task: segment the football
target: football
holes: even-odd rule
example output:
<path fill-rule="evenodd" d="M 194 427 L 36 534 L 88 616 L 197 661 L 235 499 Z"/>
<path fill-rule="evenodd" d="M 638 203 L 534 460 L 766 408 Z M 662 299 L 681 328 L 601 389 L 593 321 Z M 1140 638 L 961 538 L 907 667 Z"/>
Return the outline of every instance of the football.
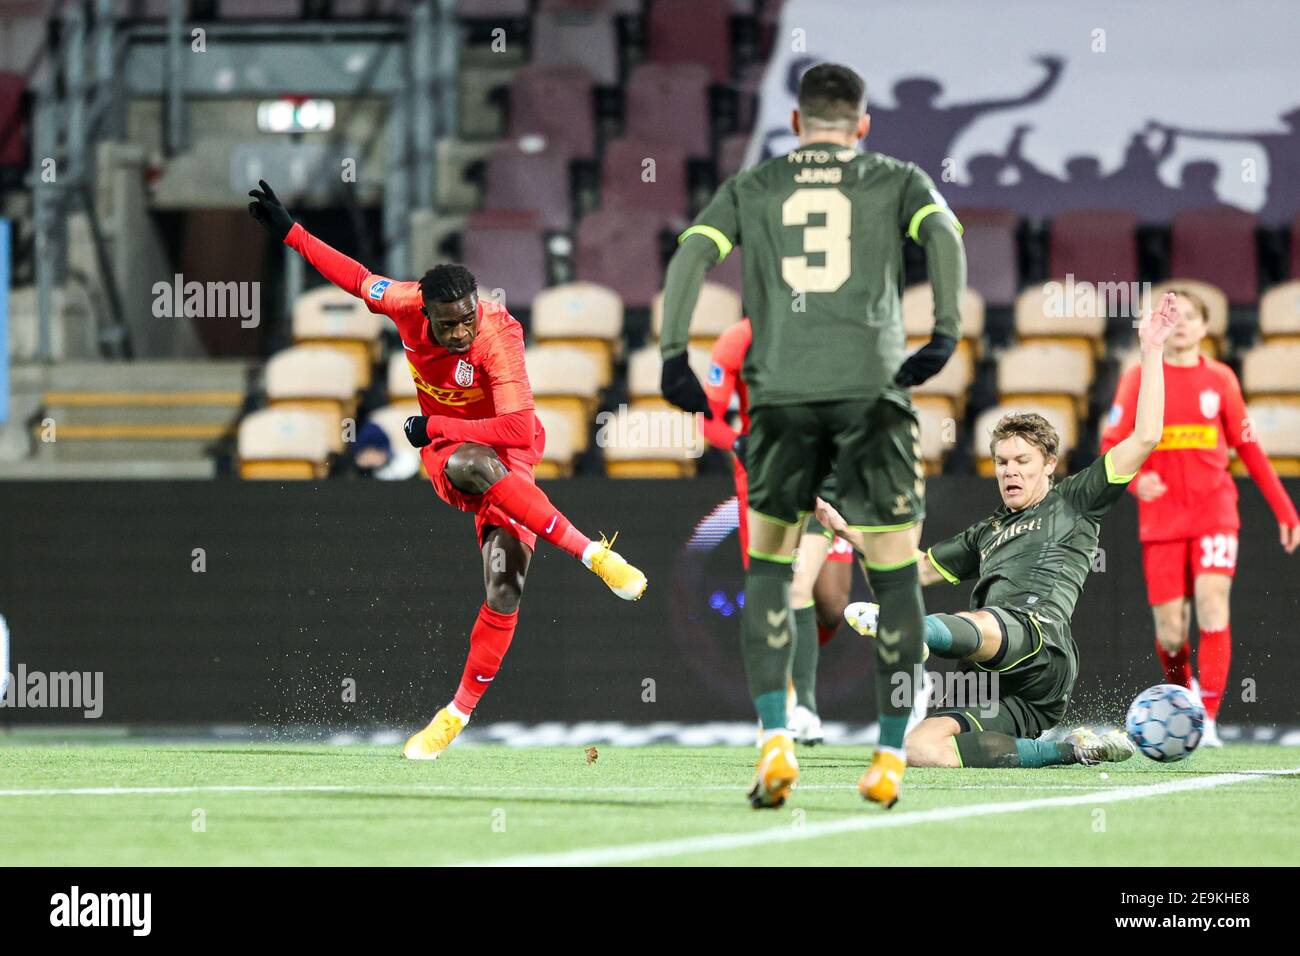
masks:
<path fill-rule="evenodd" d="M 1205 708 L 1192 692 L 1184 687 L 1172 684 L 1160 684 L 1147 689 L 1134 700 L 1127 713 L 1125 727 L 1128 734 L 1141 752 L 1150 759 L 1160 762 L 1172 762 L 1184 759 L 1194 752 L 1201 740 L 1205 718 Z"/>

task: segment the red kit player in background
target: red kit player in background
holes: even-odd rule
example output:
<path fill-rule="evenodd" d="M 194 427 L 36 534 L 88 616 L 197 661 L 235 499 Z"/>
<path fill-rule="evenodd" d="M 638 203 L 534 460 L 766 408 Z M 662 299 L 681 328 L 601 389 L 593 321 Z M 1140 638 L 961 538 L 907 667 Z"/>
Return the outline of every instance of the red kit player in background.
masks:
<path fill-rule="evenodd" d="M 854 550 L 846 541 L 825 531 L 810 517 L 801 538 L 789 598 L 795 620 L 795 646 L 792 662 L 793 701 L 789 709 L 789 727 L 798 743 L 813 744 L 822 743 L 822 728 L 816 703 L 815 682 L 819 647 L 834 637 L 850 598 Z M 703 434 L 712 446 L 733 452 L 733 469 L 738 502 L 738 526 L 742 563 L 748 567 L 748 479 L 744 464 L 744 448 L 749 430 L 748 395 L 741 371 L 752 340 L 752 328 L 747 318 L 728 327 L 714 343 L 704 389 L 713 416 L 703 420 Z M 728 423 L 727 417 L 734 394 L 737 399 L 741 426 L 738 431 Z M 810 640 L 815 628 L 817 641 Z"/>
<path fill-rule="evenodd" d="M 1196 294 L 1179 290 L 1177 301 L 1179 321 L 1165 349 L 1165 423 L 1162 440 L 1128 488 L 1139 500 L 1139 529 L 1148 593 L 1156 628 L 1156 649 L 1168 682 L 1199 690 L 1208 715 L 1202 746 L 1221 746 L 1216 722 L 1227 683 L 1231 653 L 1229 595 L 1237 560 L 1239 520 L 1236 485 L 1228 469 L 1230 447 L 1234 448 L 1279 522 L 1281 545 L 1289 555 L 1300 545 L 1300 517 L 1249 426 L 1239 382 L 1230 367 L 1203 355 L 1199 345 L 1207 333 L 1208 310 Z M 1103 454 L 1132 432 L 1141 367 L 1133 366 L 1122 375 L 1100 447 Z M 1200 680 L 1193 676 L 1188 642 L 1193 601 L 1200 638 L 1196 665 Z"/>
<path fill-rule="evenodd" d="M 475 515 L 476 538 L 482 554 L 486 595 L 470 637 L 470 652 L 454 700 L 439 711 L 427 727 L 409 739 L 402 753 L 409 759 L 436 759 L 463 729 L 484 691 L 494 679 L 515 631 L 525 578 L 538 536 L 580 560 L 622 598 L 636 601 L 646 589 L 646 577 L 603 542 L 594 543 L 569 522 L 534 483 L 532 466 L 541 459 L 545 438 L 525 371 L 523 330 L 503 306 L 478 300 L 476 279 L 462 266 L 442 265 L 429 270 L 419 281 L 397 281 L 377 275 L 317 239 L 293 221 L 264 180 L 248 210 L 272 236 L 297 251 L 330 282 L 362 300 L 371 311 L 391 317 L 400 335 L 423 413 L 406 420 L 407 439 L 418 448 L 437 495 L 452 506 Z"/>

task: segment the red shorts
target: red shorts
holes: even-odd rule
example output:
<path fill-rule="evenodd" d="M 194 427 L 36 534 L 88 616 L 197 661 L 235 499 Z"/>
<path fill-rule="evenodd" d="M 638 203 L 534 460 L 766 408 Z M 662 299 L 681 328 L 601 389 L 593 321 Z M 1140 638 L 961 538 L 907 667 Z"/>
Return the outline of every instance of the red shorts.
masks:
<path fill-rule="evenodd" d="M 1142 550 L 1149 603 L 1155 605 L 1194 595 L 1194 580 L 1197 575 L 1208 573 L 1224 574 L 1231 577 L 1235 574 L 1238 541 L 1236 529 L 1226 529 L 1188 538 L 1143 543 Z"/>
<path fill-rule="evenodd" d="M 827 557 L 827 562 L 853 563 L 855 555 L 853 547 L 845 540 L 837 536 L 833 538 L 830 550 Z"/>
<path fill-rule="evenodd" d="M 449 458 L 464 441 L 439 439 L 421 449 L 421 457 L 432 484 L 440 498 L 457 509 L 474 514 L 476 537 L 481 548 L 487 528 L 499 527 L 524 544 L 535 550 L 537 535 L 528 529 L 518 525 L 495 506 L 487 503 L 483 496 L 465 493 L 455 487 L 445 473 L 445 467 Z M 540 449 L 496 449 L 496 453 L 511 473 L 534 484 L 533 464 L 540 456 Z"/>

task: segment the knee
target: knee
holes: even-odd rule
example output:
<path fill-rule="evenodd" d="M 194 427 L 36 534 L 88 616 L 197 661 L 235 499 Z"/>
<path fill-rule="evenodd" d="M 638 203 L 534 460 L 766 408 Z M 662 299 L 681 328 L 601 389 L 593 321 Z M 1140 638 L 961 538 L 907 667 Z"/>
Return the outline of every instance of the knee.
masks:
<path fill-rule="evenodd" d="M 1198 626 L 1204 630 L 1218 630 L 1227 626 L 1229 622 L 1229 605 L 1226 595 L 1215 594 L 1198 597 L 1196 601 L 1196 611 Z"/>
<path fill-rule="evenodd" d="M 505 477 L 508 471 L 493 449 L 487 446 L 470 443 L 461 445 L 450 457 L 445 467 L 445 473 L 455 487 L 462 491 L 473 494 L 482 494 L 498 481 Z"/>
<path fill-rule="evenodd" d="M 522 576 L 512 574 L 490 580 L 486 590 L 486 603 L 491 609 L 500 613 L 508 614 L 515 613 L 520 606 L 523 588 L 523 580 Z"/>
<path fill-rule="evenodd" d="M 951 734 L 930 732 L 919 728 L 908 735 L 905 741 L 905 752 L 908 766 L 918 767 L 957 767 L 959 763 L 956 756 L 954 738 Z"/>
<path fill-rule="evenodd" d="M 1184 612 L 1180 608 L 1175 611 L 1169 611 L 1157 612 L 1155 616 L 1155 624 L 1157 640 L 1166 651 L 1174 652 L 1180 649 L 1187 640 L 1187 624 Z"/>

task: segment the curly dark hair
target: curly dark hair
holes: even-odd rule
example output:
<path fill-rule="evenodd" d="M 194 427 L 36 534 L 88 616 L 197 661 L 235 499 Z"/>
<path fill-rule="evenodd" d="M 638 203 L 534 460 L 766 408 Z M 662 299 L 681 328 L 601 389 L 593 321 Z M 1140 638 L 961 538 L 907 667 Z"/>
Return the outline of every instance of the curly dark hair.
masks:
<path fill-rule="evenodd" d="M 420 287 L 424 303 L 441 302 L 445 303 L 457 301 L 477 291 L 477 282 L 473 274 L 464 266 L 456 264 L 442 264 L 429 269 L 420 280 Z"/>

